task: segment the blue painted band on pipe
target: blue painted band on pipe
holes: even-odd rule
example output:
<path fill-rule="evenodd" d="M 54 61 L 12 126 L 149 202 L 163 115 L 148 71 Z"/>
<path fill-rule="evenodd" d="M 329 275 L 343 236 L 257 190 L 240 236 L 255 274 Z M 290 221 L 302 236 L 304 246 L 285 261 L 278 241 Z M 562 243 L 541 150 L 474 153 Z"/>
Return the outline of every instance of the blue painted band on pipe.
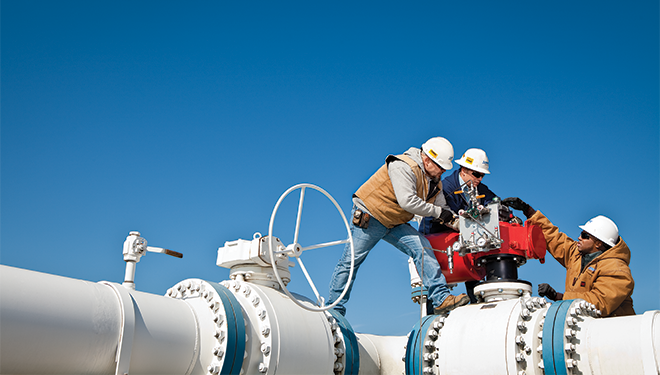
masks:
<path fill-rule="evenodd" d="M 420 322 L 416 323 L 409 336 L 406 348 L 405 359 L 405 367 L 406 375 L 417 375 L 421 373 L 421 367 L 423 364 L 423 351 L 424 353 L 423 344 L 424 346 L 423 339 L 431 326 L 437 315 L 430 315 L 422 318 Z"/>
<path fill-rule="evenodd" d="M 335 318 L 343 336 L 346 349 L 345 356 L 345 360 L 344 375 L 358 375 L 360 366 L 359 348 L 356 335 L 350 324 L 343 315 L 333 309 L 327 311 Z"/>
<path fill-rule="evenodd" d="M 246 340 L 245 324 L 241 306 L 233 294 L 226 288 L 220 284 L 207 281 L 215 290 L 222 302 L 226 318 L 227 328 L 227 346 L 222 368 L 220 374 L 223 375 L 239 375 L 242 367 L 244 356 Z"/>
<path fill-rule="evenodd" d="M 546 313 L 543 329 L 543 345 L 542 343 L 544 371 L 545 375 L 567 375 L 566 361 L 564 349 L 564 333 L 566 317 L 574 300 L 567 300 L 553 303 Z"/>
<path fill-rule="evenodd" d="M 566 300 L 561 303 L 556 313 L 553 335 L 553 354 L 555 365 L 555 370 L 557 375 L 568 375 L 566 364 L 566 360 L 564 348 L 564 334 L 566 318 L 573 300 Z"/>
<path fill-rule="evenodd" d="M 553 348 L 553 335 L 555 319 L 560 303 L 553 303 L 547 310 L 543 328 L 543 344 L 542 342 L 544 371 L 545 375 L 557 375 L 554 367 Z"/>

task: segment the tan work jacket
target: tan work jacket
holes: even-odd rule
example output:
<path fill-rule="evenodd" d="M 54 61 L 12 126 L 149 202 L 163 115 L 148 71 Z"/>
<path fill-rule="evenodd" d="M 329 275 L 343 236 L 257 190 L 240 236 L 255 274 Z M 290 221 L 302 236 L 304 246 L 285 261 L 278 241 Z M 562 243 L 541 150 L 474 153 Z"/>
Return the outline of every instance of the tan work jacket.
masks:
<path fill-rule="evenodd" d="M 563 233 L 546 218 L 539 210 L 528 221 L 541 227 L 546 240 L 548 250 L 557 261 L 567 269 L 566 282 L 566 290 L 563 297 L 564 300 L 581 299 L 593 304 L 601 311 L 603 317 L 614 316 L 635 315 L 632 298 L 634 283 L 629 266 L 631 255 L 629 248 L 620 236 L 615 246 L 605 251 L 593 260 L 581 271 L 581 255 L 577 247 L 577 241 L 573 240 Z"/>
<path fill-rule="evenodd" d="M 387 228 L 406 223 L 414 217 L 414 214 L 406 211 L 399 205 L 388 172 L 387 167 L 391 158 L 395 158 L 406 162 L 411 168 L 416 178 L 416 192 L 417 196 L 429 203 L 434 202 L 436 197 L 443 189 L 435 189 L 438 191 L 430 197 L 425 197 L 428 193 L 429 182 L 428 181 L 419 165 L 411 158 L 405 155 L 389 156 L 385 164 L 360 187 L 355 194 L 361 200 L 372 215 L 374 217 Z"/>

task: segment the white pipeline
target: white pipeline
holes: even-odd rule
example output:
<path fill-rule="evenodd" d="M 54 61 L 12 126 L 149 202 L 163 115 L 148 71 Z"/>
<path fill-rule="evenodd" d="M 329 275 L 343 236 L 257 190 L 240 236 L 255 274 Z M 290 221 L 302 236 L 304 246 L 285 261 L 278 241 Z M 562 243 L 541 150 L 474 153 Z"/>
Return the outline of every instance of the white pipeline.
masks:
<path fill-rule="evenodd" d="M 0 266 L 0 374 L 7 374 L 209 374 L 256 374 L 260 375 L 323 374 L 330 375 L 361 374 L 397 375 L 401 374 L 504 375 L 579 375 L 660 374 L 660 311 L 650 311 L 638 316 L 599 319 L 594 308 L 582 300 L 556 302 L 551 305 L 521 289 L 522 297 L 459 307 L 447 316 L 424 316 L 407 338 L 354 333 L 347 319 L 333 312 L 313 312 L 300 308 L 283 293 L 271 287 L 239 279 L 217 283 L 194 279 L 185 280 L 172 287 L 164 297 L 127 289 L 116 283 L 93 283 L 4 266 Z M 303 303 L 311 303 L 300 296 L 295 296 Z"/>
<path fill-rule="evenodd" d="M 124 343 L 132 348 L 128 353 L 130 364 L 131 374 L 186 374 L 192 366 L 195 356 L 196 340 L 196 319 L 188 305 L 184 302 L 132 290 L 124 302 L 114 288 L 127 290 L 118 284 L 93 283 L 0 265 L 0 354 L 0 374 L 116 374 L 118 363 L 127 366 L 125 356 L 116 361 L 121 336 L 133 336 L 131 341 Z M 134 313 L 132 322 L 123 318 Z"/>
<path fill-rule="evenodd" d="M 451 313 L 448 317 L 432 316 L 424 318 L 421 330 L 417 324 L 410 337 L 406 354 L 406 373 L 469 375 L 475 374 L 510 375 L 588 375 L 618 375 L 622 374 L 655 375 L 660 374 L 660 311 L 651 311 L 635 316 L 606 318 L 597 318 L 597 311 L 589 304 L 582 300 L 560 301 L 548 306 L 542 298 L 525 296 L 521 298 L 464 306 Z"/>

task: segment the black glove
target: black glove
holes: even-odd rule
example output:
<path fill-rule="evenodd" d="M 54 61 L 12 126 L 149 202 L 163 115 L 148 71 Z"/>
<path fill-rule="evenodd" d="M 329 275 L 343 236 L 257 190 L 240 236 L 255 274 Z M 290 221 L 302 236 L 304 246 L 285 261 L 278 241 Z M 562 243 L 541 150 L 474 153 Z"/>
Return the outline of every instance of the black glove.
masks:
<path fill-rule="evenodd" d="M 514 209 L 522 211 L 527 218 L 530 218 L 536 211 L 529 205 L 517 197 L 510 197 L 502 200 L 502 204 L 510 207 Z"/>
<path fill-rule="evenodd" d="M 458 216 L 454 216 L 454 214 L 449 210 L 443 209 L 441 213 L 440 217 L 434 218 L 431 219 L 431 224 L 429 230 L 426 234 L 439 233 L 443 233 L 449 230 L 459 231 L 458 227 L 459 223 Z"/>
<path fill-rule="evenodd" d="M 509 208 L 509 207 L 500 204 L 498 212 L 499 220 L 500 221 L 509 223 L 508 222 L 514 217 Z"/>
<path fill-rule="evenodd" d="M 502 200 L 502 204 L 510 207 L 517 210 L 524 211 L 527 207 L 528 209 L 529 205 L 517 197 L 510 197 Z"/>
<path fill-rule="evenodd" d="M 539 296 L 544 297 L 548 296 L 547 297 L 552 300 L 555 301 L 557 300 L 557 293 L 549 284 L 545 283 L 542 283 L 538 285 L 538 292 Z"/>
<path fill-rule="evenodd" d="M 441 213 L 439 218 L 433 219 L 437 222 L 441 224 L 447 224 L 453 221 L 454 217 L 453 213 L 449 210 L 443 209 Z"/>

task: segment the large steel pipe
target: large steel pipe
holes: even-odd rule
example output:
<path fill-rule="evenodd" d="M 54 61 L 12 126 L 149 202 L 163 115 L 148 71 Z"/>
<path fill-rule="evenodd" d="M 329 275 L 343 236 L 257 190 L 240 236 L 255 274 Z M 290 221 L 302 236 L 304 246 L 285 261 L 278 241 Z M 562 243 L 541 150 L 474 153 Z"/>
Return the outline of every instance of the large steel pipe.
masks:
<path fill-rule="evenodd" d="M 270 287 L 238 280 L 216 283 L 195 279 L 184 280 L 160 296 L 129 290 L 116 283 L 93 283 L 4 266 L 0 266 L 0 374 L 208 374 L 335 374 L 398 374 L 402 373 L 434 375 L 445 374 L 541 375 L 580 374 L 607 375 L 660 373 L 660 311 L 651 311 L 632 317 L 599 318 L 594 306 L 580 300 L 562 301 L 549 305 L 542 298 L 532 297 L 521 287 L 520 298 L 510 298 L 503 282 L 490 291 L 488 302 L 460 307 L 446 316 L 427 316 L 419 321 L 408 338 L 356 334 L 347 320 L 336 312 L 312 312 L 299 308 L 283 293 Z M 493 288 L 490 283 L 478 288 Z"/>
<path fill-rule="evenodd" d="M 500 375 L 617 375 L 624 374 L 657 375 L 660 371 L 660 311 L 649 311 L 641 315 L 622 317 L 598 318 L 598 313 L 593 306 L 582 300 L 559 301 L 548 306 L 543 299 L 536 297 L 519 298 L 465 306 L 457 309 L 447 316 L 428 316 L 416 325 L 408 341 L 406 356 L 406 373 L 432 375 L 450 374 L 461 375 L 483 374 Z"/>
<path fill-rule="evenodd" d="M 130 374 L 187 374 L 194 364 L 196 345 L 196 324 L 194 314 L 185 302 L 145 293 L 133 291 L 129 293 L 118 284 L 88 282 L 0 265 L 0 293 L 2 300 L 0 304 L 0 374 L 113 374 L 130 367 Z M 120 346 L 130 349 L 122 352 Z"/>

